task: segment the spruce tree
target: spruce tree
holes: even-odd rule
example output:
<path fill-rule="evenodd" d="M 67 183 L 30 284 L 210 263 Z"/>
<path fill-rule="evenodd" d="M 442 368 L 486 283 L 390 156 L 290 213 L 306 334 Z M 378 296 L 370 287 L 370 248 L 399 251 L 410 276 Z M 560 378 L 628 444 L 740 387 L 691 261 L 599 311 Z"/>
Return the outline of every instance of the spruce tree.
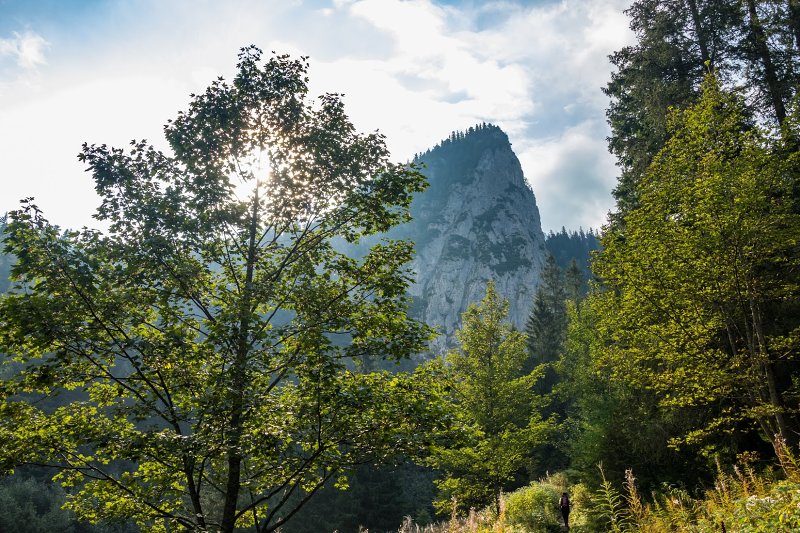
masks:
<path fill-rule="evenodd" d="M 538 392 L 544 394 L 551 391 L 555 381 L 555 376 L 550 364 L 556 361 L 562 349 L 565 336 L 567 319 L 565 303 L 566 294 L 562 272 L 552 255 L 548 255 L 545 266 L 542 272 L 531 313 L 526 324 L 528 359 L 528 371 L 540 365 L 546 365 L 545 377 L 537 386 Z"/>
<path fill-rule="evenodd" d="M 478 305 L 472 304 L 463 315 L 463 326 L 456 334 L 461 346 L 447 355 L 446 362 L 451 377 L 453 406 L 468 431 L 463 441 L 436 448 L 434 454 L 435 466 L 446 473 L 444 478 L 436 482 L 441 493 L 435 505 L 439 511 L 449 515 L 451 508 L 451 498 L 455 498 L 460 510 L 465 511 L 472 507 L 479 508 L 491 504 L 499 511 L 501 492 L 514 488 L 531 449 L 542 442 L 547 428 L 535 406 L 536 398 L 532 387 L 540 374 L 526 372 L 524 368 L 526 356 L 524 334 L 513 330 L 508 320 L 508 302 L 497 293 L 494 283 L 489 282 L 484 299 Z"/>

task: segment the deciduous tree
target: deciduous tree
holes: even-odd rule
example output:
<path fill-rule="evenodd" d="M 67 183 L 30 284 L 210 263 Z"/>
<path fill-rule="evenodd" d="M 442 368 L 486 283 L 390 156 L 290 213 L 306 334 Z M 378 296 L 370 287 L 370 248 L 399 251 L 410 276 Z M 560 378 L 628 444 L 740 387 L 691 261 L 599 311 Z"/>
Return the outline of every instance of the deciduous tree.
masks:
<path fill-rule="evenodd" d="M 798 396 L 797 373 L 800 368 L 800 327 L 798 303 L 800 294 L 800 219 L 796 203 L 798 172 L 796 151 L 786 152 L 780 137 L 752 124 L 740 99 L 724 90 L 711 74 L 704 82 L 702 97 L 696 105 L 671 115 L 671 137 L 644 176 L 639 188 L 640 205 L 624 216 L 625 231 L 607 231 L 596 269 L 608 287 L 597 309 L 598 327 L 604 337 L 603 359 L 615 378 L 656 393 L 664 412 L 681 413 L 699 409 L 708 414 L 702 424 L 683 434 L 677 441 L 700 441 L 728 430 L 756 425 L 767 440 L 788 439 L 795 444 L 800 424 L 795 408 Z"/>
<path fill-rule="evenodd" d="M 358 260 L 339 254 L 330 243 L 335 236 L 353 242 L 407 220 L 410 197 L 424 188 L 424 179 L 414 168 L 391 163 L 382 135 L 356 133 L 337 94 L 324 94 L 314 106 L 307 96 L 307 62 L 275 54 L 265 61 L 257 48 L 243 48 L 233 82 L 218 79 L 164 128 L 172 153 L 163 153 L 141 141 L 123 149 L 85 144 L 80 157 L 92 173 L 101 202 L 95 216 L 107 230 L 62 231 L 49 223 L 30 200 L 10 215 L 6 248 L 16 256 L 13 292 L 0 301 L 0 347 L 18 372 L 3 382 L 0 427 L 2 464 L 35 463 L 55 467 L 58 480 L 72 492 L 67 505 L 86 521 L 132 518 L 146 530 L 275 531 L 324 484 L 360 462 L 385 462 L 398 453 L 416 454 L 442 415 L 436 411 L 439 380 L 420 374 L 360 373 L 347 363 L 368 354 L 398 359 L 423 349 L 430 332 L 405 316 L 411 243 L 383 241 Z M 71 389 L 77 400 L 49 410 L 35 400 Z"/>

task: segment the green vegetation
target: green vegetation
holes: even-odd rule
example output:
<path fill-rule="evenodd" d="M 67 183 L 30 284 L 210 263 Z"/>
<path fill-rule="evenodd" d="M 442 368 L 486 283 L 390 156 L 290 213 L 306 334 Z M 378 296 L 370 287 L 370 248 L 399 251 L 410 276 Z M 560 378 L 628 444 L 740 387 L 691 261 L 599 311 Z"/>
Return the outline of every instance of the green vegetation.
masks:
<path fill-rule="evenodd" d="M 730 88 L 748 95 L 748 116 L 763 118 L 772 125 L 784 126 L 798 87 L 797 51 L 800 47 L 800 8 L 795 1 L 745 0 L 734 2 L 723 0 L 636 0 L 626 12 L 637 39 L 635 43 L 614 53 L 610 58 L 616 68 L 605 90 L 610 99 L 607 115 L 612 131 L 608 147 L 616 157 L 622 172 L 615 192 L 618 210 L 611 218 L 614 222 L 638 201 L 638 181 L 669 138 L 668 111 L 670 107 L 683 107 L 696 101 L 705 75 L 712 70 Z"/>
<path fill-rule="evenodd" d="M 472 304 L 463 315 L 463 325 L 457 334 L 461 347 L 447 355 L 445 362 L 450 381 L 452 409 L 464 427 L 466 433 L 456 442 L 434 447 L 432 461 L 435 467 L 444 473 L 443 479 L 435 481 L 441 493 L 435 504 L 440 512 L 449 512 L 452 505 L 465 512 L 471 507 L 479 508 L 492 502 L 499 509 L 501 492 L 513 484 L 526 462 L 527 452 L 544 438 L 547 426 L 534 407 L 535 398 L 533 388 L 538 374 L 525 372 L 525 335 L 512 330 L 507 320 L 508 302 L 498 295 L 493 282 L 489 282 L 484 299 L 477 305 Z M 440 362 L 436 361 L 430 366 L 439 366 Z"/>
<path fill-rule="evenodd" d="M 423 349 L 430 331 L 405 316 L 410 242 L 383 241 L 358 260 L 336 253 L 330 242 L 335 236 L 353 242 L 407 220 L 411 196 L 424 188 L 424 178 L 411 166 L 390 164 L 382 136 L 356 134 L 337 95 L 324 95 L 316 108 L 306 102 L 306 62 L 275 55 L 264 62 L 258 48 L 243 49 L 233 83 L 217 80 L 164 130 L 174 155 L 166 155 L 139 141 L 128 150 L 85 144 L 81 157 L 92 172 L 102 202 L 96 214 L 109 230 L 60 231 L 29 201 L 9 216 L 5 249 L 18 259 L 12 270 L 14 288 L 0 300 L 0 350 L 11 355 L 0 391 L 0 463 L 6 469 L 27 463 L 49 466 L 68 493 L 65 507 L 91 523 L 130 519 L 146 530 L 275 531 L 328 481 L 344 488 L 348 471 L 361 463 L 379 464 L 420 454 L 446 418 L 439 405 L 443 380 L 428 368 L 412 374 L 360 371 L 355 362 L 372 355 L 399 361 Z M 245 200 L 237 197 L 233 186 L 240 181 L 253 191 Z M 72 398 L 57 404 L 37 400 L 68 393 Z"/>
<path fill-rule="evenodd" d="M 796 48 L 800 42 L 800 11 L 795 2 L 668 0 L 637 0 L 628 11 L 638 42 L 611 57 L 617 68 L 609 85 L 612 153 L 617 154 L 622 172 L 616 192 L 618 207 L 602 234 L 593 269 L 596 280 L 587 297 L 550 262 L 543 277 L 528 327 L 531 367 L 543 369 L 546 379 L 538 384 L 540 416 L 552 416 L 559 429 L 537 454 L 538 461 L 565 471 L 571 493 L 589 496 L 579 508 L 585 513 L 573 530 L 627 532 L 793 531 L 798 528 L 798 402 L 800 398 L 800 253 L 800 169 L 798 165 L 797 72 Z M 505 496 L 499 515 L 492 507 L 447 524 L 451 531 L 555 531 L 555 491 L 546 477 Z"/>
<path fill-rule="evenodd" d="M 3 253 L 1 248 L 0 250 L 0 294 L 1 294 L 7 291 L 10 285 L 9 278 L 13 261 L 13 256 Z M 6 226 L 6 218 L 4 217 L 0 219 L 0 243 L 5 236 Z"/>
<path fill-rule="evenodd" d="M 797 176 L 797 153 L 784 154 L 781 142 L 745 120 L 741 101 L 720 89 L 715 77 L 708 75 L 699 103 L 671 117 L 671 137 L 639 184 L 639 205 L 626 213 L 624 232 L 607 231 L 602 240 L 604 248 L 595 266 L 607 287 L 592 300 L 599 318 L 597 325 L 607 344 L 597 355 L 611 371 L 611 378 L 651 392 L 664 416 L 703 412 L 672 438 L 677 443 L 706 443 L 708 452 L 726 445 L 713 435 L 726 434 L 743 426 L 756 427 L 772 446 L 797 434 L 800 422 L 793 408 L 799 392 L 792 378 L 800 368 L 798 302 L 800 218 L 792 198 Z"/>
<path fill-rule="evenodd" d="M 582 230 L 568 232 L 563 226 L 561 231 L 557 233 L 551 231 L 546 237 L 546 246 L 548 253 L 554 257 L 559 268 L 565 271 L 572 268 L 573 260 L 585 279 L 591 278 L 591 257 L 594 252 L 600 249 L 599 236 L 593 229 L 586 232 Z M 581 290 L 586 292 L 585 287 Z"/>
<path fill-rule="evenodd" d="M 555 233 L 524 334 L 508 325 L 508 306 L 489 280 L 484 299 L 464 313 L 457 349 L 410 372 L 378 371 L 383 361 L 400 361 L 423 349 L 430 329 L 407 318 L 410 242 L 377 239 L 393 226 L 436 222 L 438 202 L 466 185 L 484 147 L 509 140 L 493 125 L 459 134 L 419 157 L 440 177 L 409 223 L 411 198 L 425 187 L 414 166 L 391 165 L 381 136 L 356 134 L 336 96 L 324 96 L 316 109 L 306 103 L 306 64 L 280 55 L 264 62 L 255 48 L 243 50 L 234 82 L 217 81 L 166 129 L 173 157 L 136 142 L 129 151 L 85 145 L 82 156 L 95 178 L 108 231 L 61 232 L 28 201 L 3 224 L 8 255 L 0 257 L 0 275 L 10 268 L 14 286 L 0 301 L 0 349 L 7 353 L 0 390 L 0 458 L 6 471 L 25 463 L 55 468 L 57 484 L 25 467 L 0 483 L 0 530 L 22 522 L 30 531 L 183 530 L 312 532 L 336 527 L 396 530 L 407 532 L 560 532 L 559 494 L 569 492 L 575 532 L 797 531 L 800 526 L 800 156 L 800 105 L 797 101 L 800 9 L 796 1 L 636 0 L 628 11 L 638 42 L 612 55 L 610 147 L 621 165 L 616 211 L 600 235 Z M 442 253 L 453 259 L 475 252 L 513 269 L 523 255 L 452 237 Z M 233 179 L 253 185 L 248 199 L 236 198 Z M 355 258 L 336 251 L 334 240 L 358 250 Z M 591 252 L 593 282 L 587 285 L 584 264 Z M 442 169 L 443 154 L 460 162 Z"/>
<path fill-rule="evenodd" d="M 431 194 L 426 194 L 426 203 L 435 205 L 439 199 L 437 193 L 445 194 L 447 190 L 460 183 L 468 183 L 472 178 L 471 172 L 475 170 L 481 156 L 489 149 L 500 145 L 509 145 L 508 137 L 498 126 L 483 123 L 475 127 L 470 127 L 466 132 L 453 132 L 450 136 L 435 147 L 415 157 L 415 161 L 425 164 L 434 169 L 437 176 L 437 182 L 431 184 Z M 446 161 L 454 164 L 442 164 Z"/>

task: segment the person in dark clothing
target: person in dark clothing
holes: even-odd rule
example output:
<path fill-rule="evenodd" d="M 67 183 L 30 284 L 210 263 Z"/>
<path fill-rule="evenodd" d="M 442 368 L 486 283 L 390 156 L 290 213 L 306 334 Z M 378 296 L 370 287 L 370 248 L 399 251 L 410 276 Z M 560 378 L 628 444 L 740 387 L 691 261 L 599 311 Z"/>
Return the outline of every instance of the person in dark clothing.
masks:
<path fill-rule="evenodd" d="M 559 503 L 565 527 L 569 530 L 569 517 L 571 506 L 568 494 L 564 492 L 561 497 Z"/>

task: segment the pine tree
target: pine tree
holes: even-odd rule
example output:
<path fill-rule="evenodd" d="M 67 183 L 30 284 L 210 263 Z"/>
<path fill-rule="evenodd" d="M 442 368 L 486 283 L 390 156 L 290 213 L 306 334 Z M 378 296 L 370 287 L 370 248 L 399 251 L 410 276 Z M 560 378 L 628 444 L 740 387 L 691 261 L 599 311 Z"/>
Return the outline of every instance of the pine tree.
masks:
<path fill-rule="evenodd" d="M 609 139 L 609 148 L 616 157 L 622 171 L 615 193 L 618 212 L 613 215 L 612 222 L 617 223 L 627 210 L 638 205 L 637 184 L 657 154 L 669 139 L 668 110 L 672 107 L 687 107 L 697 101 L 705 74 L 711 71 L 716 72 L 721 83 L 746 95 L 746 112 L 750 120 L 774 126 L 784 124 L 789 104 L 797 92 L 800 70 L 798 47 L 800 13 L 796 1 L 748 0 L 733 2 L 722 0 L 636 0 L 627 11 L 638 42 L 610 55 L 616 70 L 604 91 L 611 99 L 607 114 L 612 133 Z"/>
<path fill-rule="evenodd" d="M 565 336 L 567 320 L 565 303 L 566 294 L 562 272 L 552 255 L 548 255 L 545 266 L 542 272 L 531 313 L 526 324 L 528 359 L 528 366 L 529 370 L 541 365 L 545 366 L 545 377 L 537 386 L 538 392 L 542 394 L 549 393 L 555 383 L 555 376 L 550 364 L 556 361 L 562 349 Z"/>
<path fill-rule="evenodd" d="M 586 290 L 586 283 L 584 273 L 578 265 L 577 260 L 573 258 L 565 273 L 565 294 L 567 299 L 578 305 L 580 301 L 585 294 Z"/>

